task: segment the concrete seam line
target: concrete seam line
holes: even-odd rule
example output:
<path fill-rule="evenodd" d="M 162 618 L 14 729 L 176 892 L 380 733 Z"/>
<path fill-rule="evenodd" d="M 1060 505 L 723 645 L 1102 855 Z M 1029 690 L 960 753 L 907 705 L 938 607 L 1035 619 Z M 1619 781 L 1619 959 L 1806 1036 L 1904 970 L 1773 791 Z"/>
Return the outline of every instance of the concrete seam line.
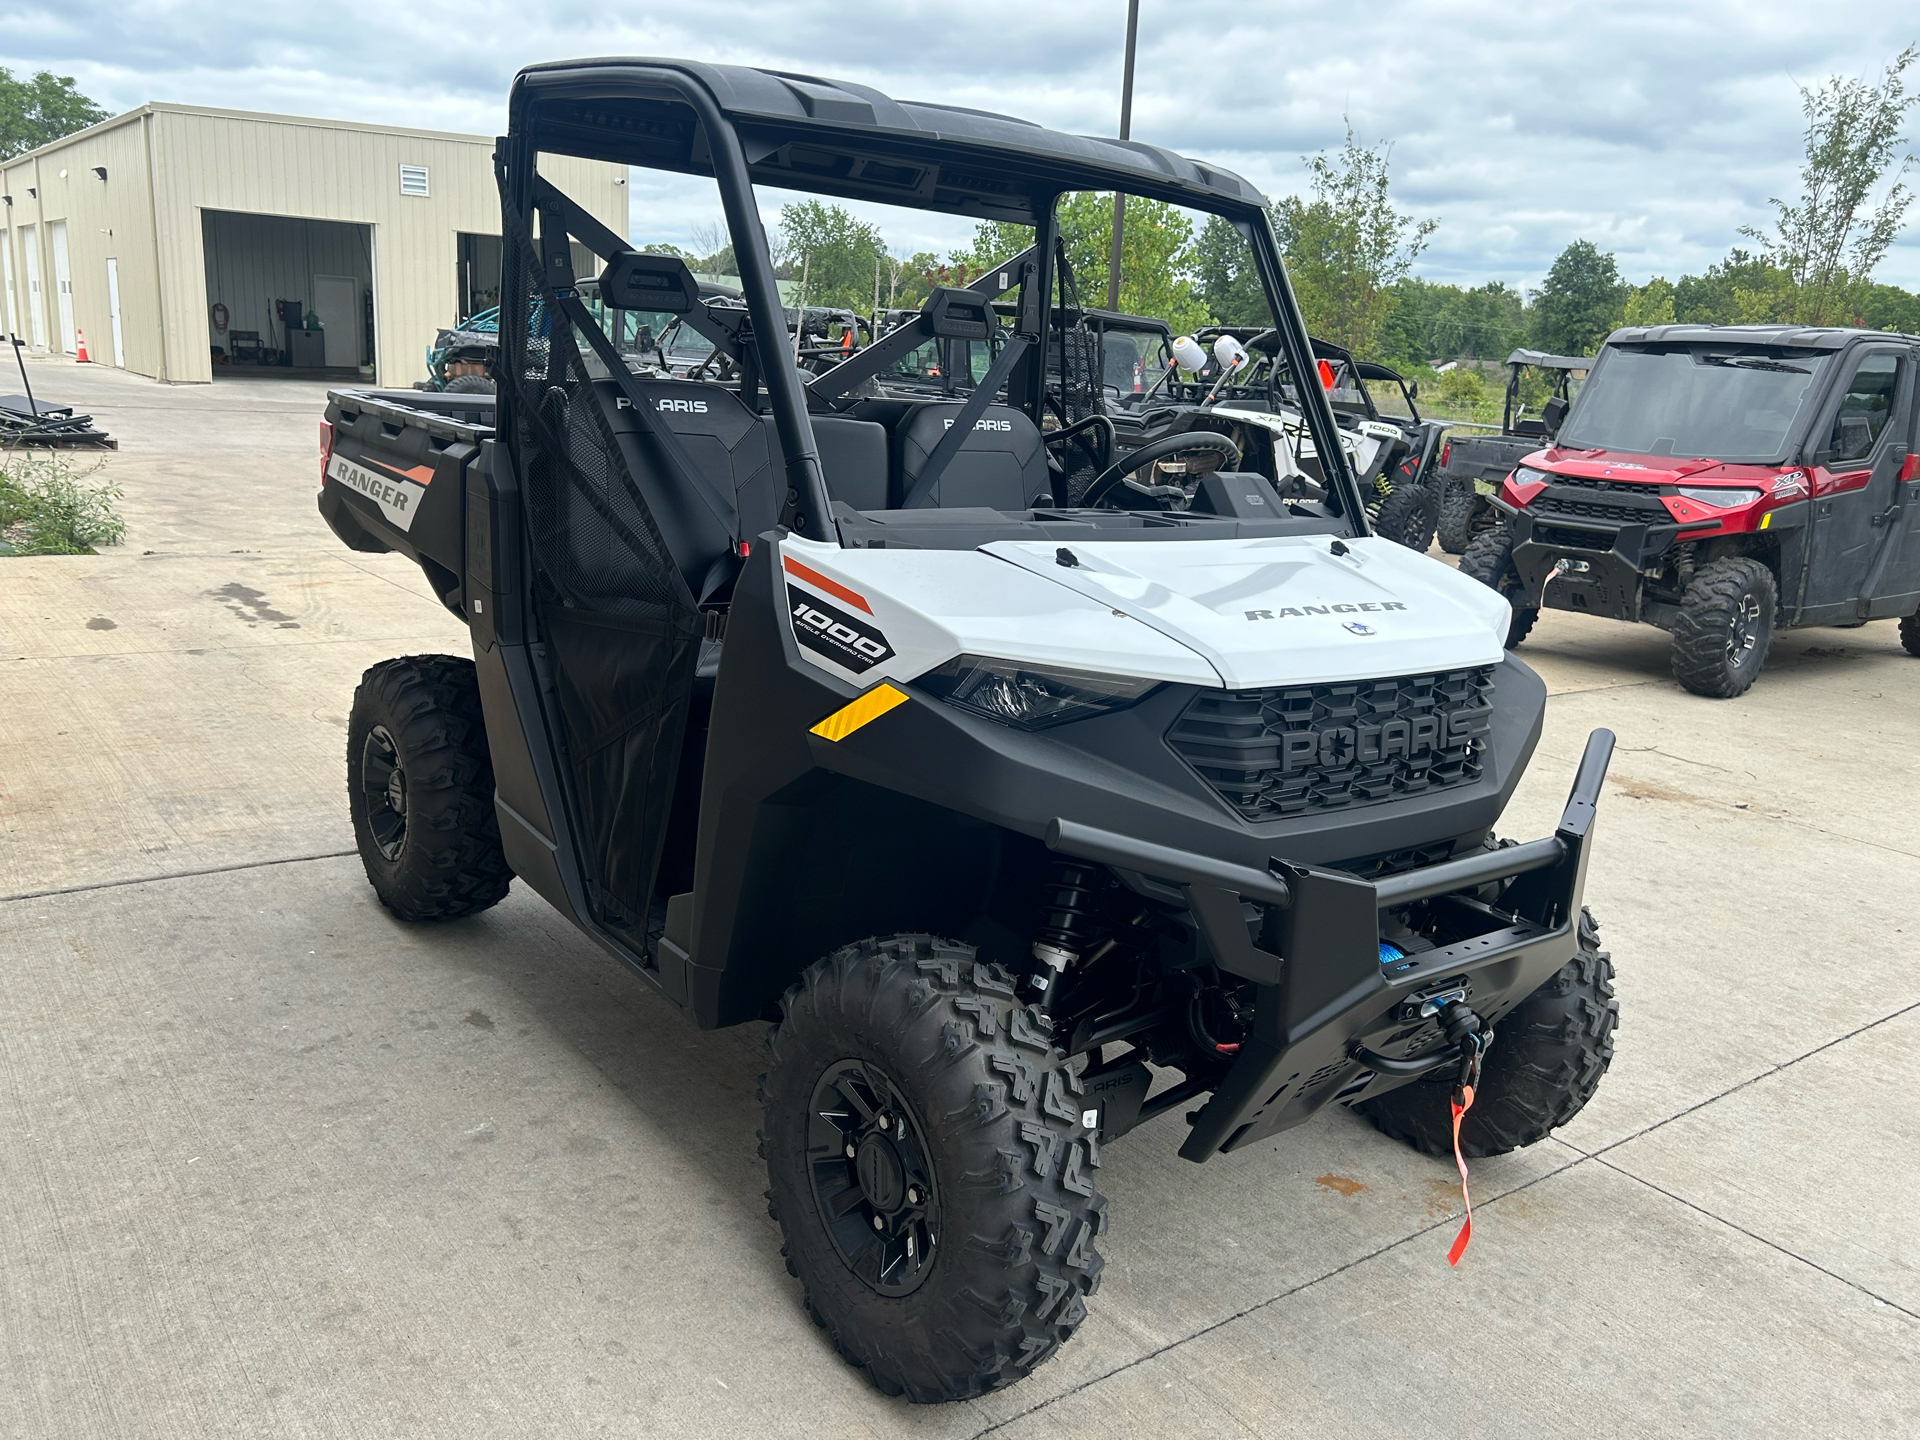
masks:
<path fill-rule="evenodd" d="M 350 856 L 356 854 L 356 850 L 343 850 L 249 862 L 149 876 L 101 882 L 95 884 L 51 889 L 0 896 L 0 904 L 85 893 L 111 888 L 120 888 L 209 875 Z"/>
<path fill-rule="evenodd" d="M 1826 1041 L 1799 1055 L 1792 1057 L 1660 1120 L 1591 1152 L 1579 1151 L 1588 1158 L 1601 1158 L 1612 1150 L 1627 1144 L 1787 1069 L 1822 1052 L 1879 1026 L 1900 1018 L 1920 1008 L 1919 1000 Z M 1578 1151 L 1579 1147 L 1562 1139 L 1562 1143 Z"/>
<path fill-rule="evenodd" d="M 1661 1195 L 1790 1259 L 1806 1266 L 1914 1319 L 1920 1319 L 1920 1314 L 1820 1264 L 1705 1208 L 1682 1196 L 1613 1163 L 1600 1156 L 1589 1157 L 1605 1168 Z"/>
<path fill-rule="evenodd" d="M 1225 1326 L 1278 1303 L 1451 1224 L 1460 1217 L 1451 1214 L 1322 1273 L 1147 1352 L 989 1426 L 968 1438 L 978 1440 L 1133 1368 L 1205 1336 Z M 1483 1209 L 1546 1180 L 1565 1173 L 1592 1158 L 1575 1151 L 1573 1159 L 1481 1202 Z"/>

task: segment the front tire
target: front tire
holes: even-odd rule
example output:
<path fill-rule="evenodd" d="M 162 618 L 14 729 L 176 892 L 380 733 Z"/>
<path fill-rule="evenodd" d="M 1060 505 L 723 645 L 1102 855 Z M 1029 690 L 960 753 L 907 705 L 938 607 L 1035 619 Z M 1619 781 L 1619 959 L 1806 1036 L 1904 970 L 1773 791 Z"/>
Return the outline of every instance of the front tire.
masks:
<path fill-rule="evenodd" d="M 854 944 L 813 965 L 783 999 L 762 1087 L 770 1211 L 783 1230 L 788 1268 L 802 1283 L 806 1306 L 843 1356 L 881 1390 L 922 1403 L 971 1398 L 1021 1379 L 1053 1354 L 1081 1323 L 1104 1264 L 1092 1244 L 1105 1225 L 1105 1202 L 1093 1186 L 1098 1144 L 1083 1122 L 1080 1086 L 1041 1013 L 1018 1002 L 1008 974 L 975 958 L 972 947 L 923 935 L 904 935 Z"/>
<path fill-rule="evenodd" d="M 1671 661 L 1673 677 L 1690 692 L 1711 698 L 1733 698 L 1745 692 L 1758 679 L 1770 647 L 1777 604 L 1777 585 L 1772 572 L 1760 561 L 1747 557 L 1725 557 L 1700 568 L 1685 589 L 1673 630 Z"/>
<path fill-rule="evenodd" d="M 1376 533 L 1423 555 L 1433 542 L 1437 520 L 1436 502 L 1432 491 L 1424 485 L 1411 484 L 1396 487 L 1381 501 L 1374 518 Z"/>
<path fill-rule="evenodd" d="M 446 920 L 474 914 L 499 902 L 508 892 L 512 876 L 502 851 L 494 802 L 494 783 L 473 662 L 448 656 L 413 656 L 382 662 L 366 671 L 355 694 L 348 727 L 348 789 L 355 839 L 368 878 L 383 903 L 400 918 L 415 921 Z"/>
<path fill-rule="evenodd" d="M 1920 612 L 1900 619 L 1898 631 L 1900 642 L 1907 653 L 1912 656 L 1920 657 Z"/>
<path fill-rule="evenodd" d="M 1469 544 L 1458 565 L 1460 572 L 1499 591 L 1509 602 L 1511 613 L 1505 648 L 1516 649 L 1533 627 L 1539 615 L 1538 606 L 1523 606 L 1516 603 L 1521 589 L 1519 578 L 1511 562 L 1512 538 L 1506 526 L 1502 524 L 1481 534 Z"/>
<path fill-rule="evenodd" d="M 1439 544 L 1445 553 L 1463 555 L 1474 537 L 1476 512 L 1480 504 L 1480 498 L 1471 480 L 1445 480 L 1439 507 L 1436 531 Z"/>
<path fill-rule="evenodd" d="M 1599 949 L 1598 927 L 1583 907 L 1578 927 L 1579 953 L 1497 1024 L 1474 1101 L 1461 1124 L 1461 1151 L 1468 1158 L 1485 1158 L 1533 1144 L 1574 1118 L 1594 1094 L 1611 1061 L 1619 1015 L 1609 952 Z M 1354 1107 L 1380 1130 L 1431 1156 L 1449 1156 L 1453 1152 L 1449 1101 L 1455 1073 L 1451 1066 Z"/>

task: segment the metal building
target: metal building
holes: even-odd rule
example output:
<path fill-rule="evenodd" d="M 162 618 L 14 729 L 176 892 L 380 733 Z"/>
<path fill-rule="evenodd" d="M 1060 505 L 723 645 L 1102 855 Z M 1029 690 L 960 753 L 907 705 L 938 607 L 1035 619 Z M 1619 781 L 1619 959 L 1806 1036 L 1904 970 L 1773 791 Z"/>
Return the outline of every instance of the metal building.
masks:
<path fill-rule="evenodd" d="M 82 334 L 91 360 L 175 382 L 206 382 L 230 373 L 370 375 L 380 385 L 404 385 L 426 376 L 424 353 L 437 330 L 495 302 L 500 258 L 500 208 L 487 137 L 153 103 L 0 164 L 0 326 L 40 350 L 74 354 Z M 625 170 L 608 164 L 548 156 L 541 168 L 618 233 L 627 232 Z"/>

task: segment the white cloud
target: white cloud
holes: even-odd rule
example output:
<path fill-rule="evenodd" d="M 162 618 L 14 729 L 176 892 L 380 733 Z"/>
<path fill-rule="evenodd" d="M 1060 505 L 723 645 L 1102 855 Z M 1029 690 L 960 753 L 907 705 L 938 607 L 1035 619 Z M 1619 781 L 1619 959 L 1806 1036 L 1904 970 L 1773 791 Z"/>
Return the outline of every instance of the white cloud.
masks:
<path fill-rule="evenodd" d="M 1559 249 L 1580 236 L 1613 250 L 1629 278 L 1697 271 L 1726 252 L 1741 225 L 1767 223 L 1767 197 L 1796 190 L 1803 124 L 1795 86 L 1838 73 L 1869 75 L 1915 36 L 1894 5 L 1837 13 L 1799 0 L 1622 0 L 1609 6 L 1384 0 L 1366 7 L 1152 0 L 1143 9 L 1134 135 L 1233 167 L 1274 195 L 1301 188 L 1300 154 L 1339 143 L 1344 113 L 1364 140 L 1391 139 L 1399 202 L 1442 223 L 1419 269 L 1435 280 L 1537 282 Z M 712 0 L 679 9 L 424 0 L 405 6 L 349 0 L 323 7 L 191 3 L 10 0 L 0 65 L 75 75 L 84 90 L 115 110 L 157 99 L 490 133 L 503 127 L 506 90 L 516 68 L 536 60 L 598 54 L 671 54 L 805 71 L 864 82 L 896 95 L 999 110 L 1072 131 L 1111 134 L 1116 124 L 1122 1 L 1057 8 L 993 0 L 960 7 L 917 0 Z M 669 176 L 635 176 L 635 233 L 670 240 L 716 214 L 707 192 Z M 1920 234 L 1910 225 L 1878 278 L 1920 289 Z M 889 228 L 896 247 L 944 247 L 965 230 L 929 216 L 920 234 Z"/>

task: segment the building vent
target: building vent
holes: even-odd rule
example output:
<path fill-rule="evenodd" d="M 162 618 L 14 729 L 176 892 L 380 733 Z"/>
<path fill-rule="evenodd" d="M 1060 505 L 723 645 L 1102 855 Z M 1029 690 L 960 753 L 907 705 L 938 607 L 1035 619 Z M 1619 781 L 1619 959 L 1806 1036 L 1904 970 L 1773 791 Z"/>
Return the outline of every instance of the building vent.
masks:
<path fill-rule="evenodd" d="M 399 187 L 401 195 L 425 197 L 429 196 L 429 168 L 425 166 L 401 164 L 399 168 Z"/>

